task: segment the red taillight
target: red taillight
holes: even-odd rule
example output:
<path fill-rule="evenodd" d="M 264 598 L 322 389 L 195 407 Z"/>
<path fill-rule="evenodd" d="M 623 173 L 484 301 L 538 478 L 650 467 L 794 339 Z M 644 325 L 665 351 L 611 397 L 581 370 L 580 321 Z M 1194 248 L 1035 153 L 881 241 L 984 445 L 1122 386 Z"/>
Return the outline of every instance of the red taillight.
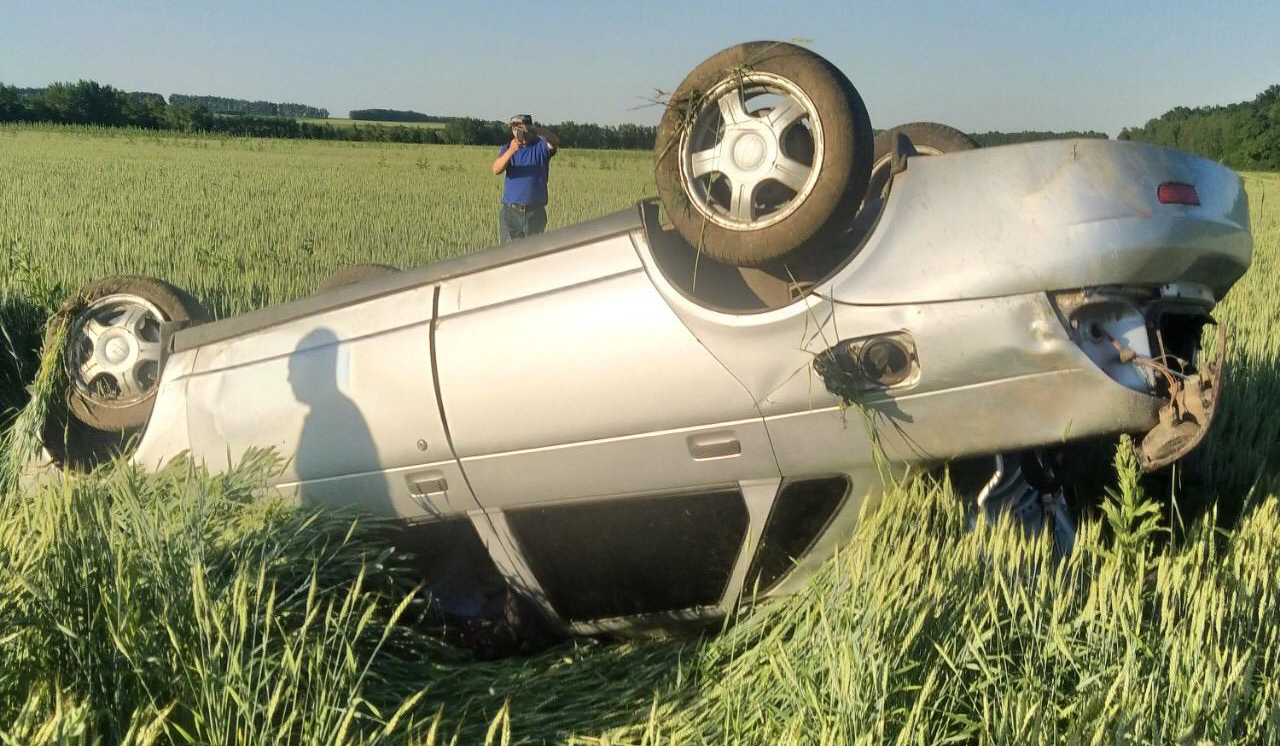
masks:
<path fill-rule="evenodd" d="M 1200 205 L 1200 201 L 1194 185 L 1184 183 L 1168 182 L 1159 185 L 1157 192 L 1159 203 L 1166 204 Z"/>

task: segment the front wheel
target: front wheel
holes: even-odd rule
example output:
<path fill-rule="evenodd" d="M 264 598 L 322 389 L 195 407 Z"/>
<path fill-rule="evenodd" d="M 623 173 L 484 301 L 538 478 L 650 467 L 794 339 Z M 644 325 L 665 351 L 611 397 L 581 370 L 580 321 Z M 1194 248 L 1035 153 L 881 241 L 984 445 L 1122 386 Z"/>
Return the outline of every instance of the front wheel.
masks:
<path fill-rule="evenodd" d="M 68 320 L 63 350 L 63 360 L 68 382 L 67 407 L 73 418 L 95 430 L 110 431 L 133 430 L 145 424 L 150 415 L 160 378 L 162 353 L 161 327 L 173 322 L 196 323 L 208 320 L 208 315 L 198 302 L 182 290 L 161 280 L 140 276 L 118 276 L 95 282 L 81 289 L 66 302 L 61 311 Z"/>
<path fill-rule="evenodd" d="M 739 267 L 758 267 L 782 258 L 803 247 L 820 245 L 845 229 L 857 210 L 866 187 L 872 156 L 871 124 L 857 90 L 840 71 L 823 58 L 803 48 L 780 42 L 753 42 L 728 48 L 703 62 L 679 85 L 662 119 L 655 144 L 657 188 L 670 219 L 686 242 L 713 258 Z"/>

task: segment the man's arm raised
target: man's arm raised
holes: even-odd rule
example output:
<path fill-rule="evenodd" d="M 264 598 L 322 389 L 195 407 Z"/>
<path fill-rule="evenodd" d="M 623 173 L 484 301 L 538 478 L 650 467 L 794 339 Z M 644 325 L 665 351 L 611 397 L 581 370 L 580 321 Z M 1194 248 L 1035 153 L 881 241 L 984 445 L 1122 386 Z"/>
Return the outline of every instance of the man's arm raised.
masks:
<path fill-rule="evenodd" d="M 534 126 L 529 128 L 532 133 L 537 135 L 547 141 L 551 149 L 556 151 L 560 146 L 560 138 L 553 132 L 540 126 Z"/>
<path fill-rule="evenodd" d="M 492 164 L 492 174 L 497 175 L 503 173 L 512 157 L 524 145 L 513 138 L 507 147 L 505 151 L 501 152 Z"/>

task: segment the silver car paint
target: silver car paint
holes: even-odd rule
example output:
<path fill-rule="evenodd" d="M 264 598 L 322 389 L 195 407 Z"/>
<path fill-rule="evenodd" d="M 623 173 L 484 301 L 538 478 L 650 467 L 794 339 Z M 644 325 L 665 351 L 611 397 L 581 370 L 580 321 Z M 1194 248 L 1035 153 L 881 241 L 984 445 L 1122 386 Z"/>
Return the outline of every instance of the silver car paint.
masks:
<path fill-rule="evenodd" d="M 294 458 L 277 487 L 311 501 L 358 501 L 366 509 L 411 520 L 466 514 L 482 534 L 498 567 L 537 598 L 539 589 L 502 517 L 505 508 L 566 500 L 605 500 L 678 488 L 737 483 L 743 488 L 752 523 L 720 605 L 641 619 L 603 620 L 565 627 L 580 632 L 624 629 L 679 618 L 722 614 L 734 603 L 781 479 L 823 474 L 848 474 L 853 492 L 824 534 L 773 593 L 792 592 L 851 530 L 864 503 L 877 497 L 881 479 L 871 440 L 879 439 L 895 468 L 1149 428 L 1161 403 L 1134 380 L 1116 381 L 1073 338 L 1046 294 L 1059 289 L 1121 284 L 1200 283 L 1220 297 L 1248 266 L 1251 245 L 1242 187 L 1231 172 L 1200 158 L 1142 145 L 1089 140 L 1035 143 L 911 160 L 896 180 L 877 227 L 853 259 L 801 301 L 766 313 L 720 313 L 700 306 L 666 280 L 641 229 L 620 232 L 583 244 L 405 286 L 375 281 L 366 300 L 357 289 L 342 289 L 343 303 L 256 330 L 200 332 L 210 342 L 176 352 L 165 367 L 156 408 L 134 459 L 153 466 L 185 450 L 214 469 L 238 460 L 247 448 L 270 447 Z M 847 407 L 812 374 L 813 358 L 839 339 L 891 332 L 911 335 L 920 371 L 907 382 Z M 1158 205 L 1154 190 L 1163 180 L 1197 184 L 1201 206 Z M 290 383 L 290 369 L 353 405 L 328 406 Z M 332 336 L 328 343 L 308 348 L 319 329 Z M 371 447 L 352 455 L 352 433 Z M 328 427 L 308 431 L 308 417 Z M 298 469 L 303 459 L 325 468 Z"/>
<path fill-rule="evenodd" d="M 778 473 L 759 413 L 747 391 L 694 338 L 657 293 L 642 269 L 627 235 L 543 259 L 536 267 L 508 267 L 448 281 L 442 286 L 437 338 L 441 382 L 456 452 L 480 501 L 487 507 L 507 507 L 596 496 L 646 492 L 774 476 Z M 641 464 L 663 464 L 663 469 L 636 468 Z"/>
<path fill-rule="evenodd" d="M 1146 144 L 1103 140 L 1059 140 L 960 152 L 940 157 L 912 158 L 906 171 L 896 176 L 879 227 L 849 266 L 848 280 L 841 286 L 841 300 L 861 304 L 901 304 L 1015 295 L 1022 293 L 1108 284 L 1162 284 L 1181 281 L 1207 285 L 1219 299 L 1247 268 L 1251 255 L 1247 201 L 1241 181 L 1232 171 L 1206 159 Z M 1155 193 L 1163 181 L 1195 184 L 1201 205 L 1160 205 Z"/>
<path fill-rule="evenodd" d="M 376 513 L 411 518 L 451 515 L 477 507 L 447 444 L 432 383 L 429 337 L 433 298 L 432 287 L 421 287 L 284 323 L 253 334 L 213 343 L 197 349 L 194 363 L 184 377 L 186 416 L 175 421 L 153 418 L 135 458 L 147 464 L 163 459 L 169 443 L 185 442 L 195 460 L 218 470 L 241 460 L 247 449 L 272 449 L 290 458 L 279 477 L 279 487 L 313 502 L 347 501 L 352 494 L 364 495 L 364 506 Z M 415 493 L 414 484 L 442 478 L 450 488 L 432 493 Z M 167 367 L 159 397 L 166 400 L 178 385 Z M 154 426 L 180 423 L 181 435 Z"/>

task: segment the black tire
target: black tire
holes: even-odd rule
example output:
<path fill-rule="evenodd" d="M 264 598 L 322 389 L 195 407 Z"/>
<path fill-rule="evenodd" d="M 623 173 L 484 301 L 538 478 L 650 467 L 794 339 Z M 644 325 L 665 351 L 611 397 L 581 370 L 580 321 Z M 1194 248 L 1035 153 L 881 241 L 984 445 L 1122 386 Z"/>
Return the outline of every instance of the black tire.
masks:
<path fill-rule="evenodd" d="M 94 430 L 112 432 L 136 430 L 146 424 L 153 407 L 160 376 L 159 324 L 174 322 L 192 324 L 210 320 L 201 304 L 183 290 L 161 280 L 143 276 L 117 276 L 94 282 L 82 288 L 66 301 L 58 313 L 67 320 L 67 331 L 63 346 L 63 365 L 68 378 L 67 411 L 72 419 Z M 137 347 L 123 341 L 135 369 L 119 375 L 94 374 L 87 379 L 82 365 L 88 356 L 99 358 L 99 347 L 105 348 L 110 342 L 98 345 L 87 330 L 90 322 L 112 317 L 116 308 L 140 308 L 144 315 L 128 329 L 108 324 L 106 328 L 121 339 L 133 339 Z M 128 395 L 119 385 L 114 396 L 101 379 L 123 380 L 126 375 L 136 386 L 136 395 Z M 154 352 L 140 353 L 141 343 Z"/>
<path fill-rule="evenodd" d="M 350 266 L 340 270 L 326 280 L 314 292 L 321 292 L 398 272 L 398 268 L 384 264 L 370 263 Z"/>
<path fill-rule="evenodd" d="M 873 153 L 871 124 L 860 97 L 845 75 L 819 55 L 787 43 L 758 41 L 731 47 L 702 62 L 677 88 L 659 126 L 655 147 L 657 188 L 668 215 L 685 241 L 714 259 L 740 267 L 760 267 L 807 248 L 820 246 L 848 227 L 865 194 Z M 806 168 L 794 171 L 797 190 L 772 177 L 797 163 Z M 726 117 L 718 102 L 733 106 L 732 136 L 725 127 Z M 771 112 L 804 111 L 798 120 L 778 114 L 783 121 L 774 124 Z M 693 152 L 709 153 L 714 146 L 716 155 L 693 166 Z M 718 148 L 732 137 L 731 156 Z M 753 108 L 751 97 L 766 103 Z M 732 181 L 739 173 L 741 190 Z M 732 104 L 745 99 L 746 107 Z"/>
<path fill-rule="evenodd" d="M 935 155 L 977 149 L 980 145 L 964 132 L 944 124 L 925 122 L 916 122 L 897 126 L 883 132 L 874 139 L 874 156 L 867 194 L 868 198 L 883 196 L 890 180 L 893 155 L 898 134 L 906 135 L 919 155 Z"/>

